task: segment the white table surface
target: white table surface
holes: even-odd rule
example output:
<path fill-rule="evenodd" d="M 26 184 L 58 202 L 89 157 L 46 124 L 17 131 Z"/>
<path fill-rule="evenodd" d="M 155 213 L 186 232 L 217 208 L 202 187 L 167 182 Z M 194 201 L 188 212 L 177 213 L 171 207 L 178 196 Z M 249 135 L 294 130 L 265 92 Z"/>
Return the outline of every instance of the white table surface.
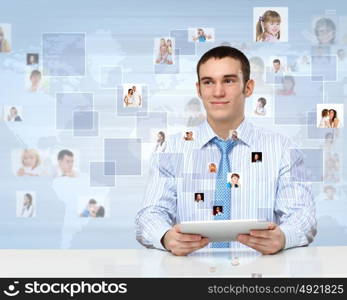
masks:
<path fill-rule="evenodd" d="M 278 254 L 266 256 L 254 251 L 245 249 L 241 250 L 207 249 L 196 252 L 186 257 L 176 257 L 167 252 L 149 249 L 97 250 L 0 250 L 0 277 L 252 277 L 252 273 L 259 273 L 264 277 L 347 277 L 347 245 L 337 247 L 304 247 L 285 250 Z M 238 257 L 239 264 L 235 266 L 231 263 Z"/>

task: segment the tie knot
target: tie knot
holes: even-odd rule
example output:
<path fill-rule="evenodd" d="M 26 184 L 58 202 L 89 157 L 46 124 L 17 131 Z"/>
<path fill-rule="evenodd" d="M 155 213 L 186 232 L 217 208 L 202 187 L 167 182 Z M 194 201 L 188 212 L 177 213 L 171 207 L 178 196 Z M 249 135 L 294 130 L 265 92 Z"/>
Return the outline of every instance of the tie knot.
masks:
<path fill-rule="evenodd" d="M 229 140 L 222 140 L 217 137 L 216 137 L 212 139 L 212 142 L 217 145 L 217 146 L 222 153 L 223 154 L 229 154 L 236 142 L 232 140 L 228 139 Z"/>

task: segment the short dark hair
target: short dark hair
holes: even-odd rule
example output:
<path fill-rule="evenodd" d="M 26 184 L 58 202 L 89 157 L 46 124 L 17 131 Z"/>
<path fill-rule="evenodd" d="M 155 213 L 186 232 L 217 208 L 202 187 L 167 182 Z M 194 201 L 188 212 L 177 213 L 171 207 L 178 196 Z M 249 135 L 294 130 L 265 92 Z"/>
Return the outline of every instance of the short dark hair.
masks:
<path fill-rule="evenodd" d="M 265 106 L 267 102 L 265 98 L 264 97 L 260 97 L 258 100 L 258 102 L 261 102 L 264 108 L 264 106 Z"/>
<path fill-rule="evenodd" d="M 240 62 L 243 76 L 243 80 L 245 84 L 250 78 L 250 64 L 248 59 L 245 55 L 244 53 L 237 49 L 229 46 L 219 46 L 214 48 L 213 48 L 208 51 L 202 56 L 198 62 L 197 67 L 197 71 L 198 81 L 200 82 L 199 70 L 201 65 L 208 61 L 210 58 L 221 59 L 227 57 L 229 57 L 236 60 Z"/>
<path fill-rule="evenodd" d="M 97 204 L 97 201 L 94 199 L 90 199 L 88 203 L 88 205 L 93 204 Z"/>
<path fill-rule="evenodd" d="M 64 156 L 68 156 L 72 157 L 74 156 L 72 152 L 70 150 L 64 149 L 65 150 L 61 150 L 58 154 L 58 160 L 63 160 L 64 158 Z"/>
<path fill-rule="evenodd" d="M 279 63 L 280 64 L 281 63 L 279 59 L 275 59 L 274 58 L 273 63 Z"/>

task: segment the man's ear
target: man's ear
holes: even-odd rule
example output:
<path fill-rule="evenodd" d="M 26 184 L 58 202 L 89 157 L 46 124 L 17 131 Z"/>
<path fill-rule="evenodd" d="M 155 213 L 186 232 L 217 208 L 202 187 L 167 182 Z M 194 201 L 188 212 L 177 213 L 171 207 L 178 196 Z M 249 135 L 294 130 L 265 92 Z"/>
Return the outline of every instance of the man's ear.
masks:
<path fill-rule="evenodd" d="M 199 81 L 197 82 L 196 83 L 196 87 L 198 96 L 201 98 L 203 98 L 201 96 L 200 85 Z"/>
<path fill-rule="evenodd" d="M 253 93 L 253 89 L 254 91 L 255 84 L 254 80 L 250 79 L 250 81 L 249 79 L 245 85 L 244 89 L 244 93 L 247 98 L 248 97 L 252 95 Z"/>

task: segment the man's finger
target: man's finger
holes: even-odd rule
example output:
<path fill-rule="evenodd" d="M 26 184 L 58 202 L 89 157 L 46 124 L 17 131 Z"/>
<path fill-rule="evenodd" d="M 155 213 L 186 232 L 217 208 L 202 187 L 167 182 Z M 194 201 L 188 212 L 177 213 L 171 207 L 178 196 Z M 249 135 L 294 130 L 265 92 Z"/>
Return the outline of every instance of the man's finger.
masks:
<path fill-rule="evenodd" d="M 268 239 L 272 237 L 272 231 L 270 230 L 252 230 L 250 233 L 251 236 L 256 237 Z"/>
<path fill-rule="evenodd" d="M 178 248 L 183 249 L 187 249 L 199 248 L 203 247 L 209 243 L 208 239 L 207 238 L 203 238 L 201 241 L 193 242 L 179 242 Z"/>
<path fill-rule="evenodd" d="M 262 253 L 263 254 L 270 254 L 271 252 L 271 251 L 268 247 L 261 245 L 252 243 L 248 245 L 246 245 L 253 249 L 257 251 Z"/>
<path fill-rule="evenodd" d="M 263 253 L 269 250 L 267 245 L 257 243 L 253 241 L 247 240 L 246 239 L 244 240 L 240 239 L 239 241 L 243 244 L 251 248 Z"/>
<path fill-rule="evenodd" d="M 246 245 L 254 244 L 255 245 L 267 246 L 268 244 L 268 240 L 263 238 L 253 237 L 252 237 L 248 235 L 239 235 L 238 237 L 238 241 Z"/>
<path fill-rule="evenodd" d="M 268 230 L 272 230 L 276 228 L 278 225 L 272 222 L 268 225 Z"/>
<path fill-rule="evenodd" d="M 207 246 L 209 244 L 207 243 L 201 246 L 193 248 L 177 248 L 176 251 L 173 252 L 173 254 L 183 256 L 185 256 L 195 251 Z"/>
<path fill-rule="evenodd" d="M 176 225 L 174 225 L 172 229 L 176 230 L 175 231 L 175 232 L 180 233 L 181 233 L 180 227 L 177 223 Z"/>
<path fill-rule="evenodd" d="M 186 234 L 178 233 L 177 233 L 177 235 L 176 239 L 181 242 L 188 242 L 199 241 L 203 238 L 199 235 Z"/>

